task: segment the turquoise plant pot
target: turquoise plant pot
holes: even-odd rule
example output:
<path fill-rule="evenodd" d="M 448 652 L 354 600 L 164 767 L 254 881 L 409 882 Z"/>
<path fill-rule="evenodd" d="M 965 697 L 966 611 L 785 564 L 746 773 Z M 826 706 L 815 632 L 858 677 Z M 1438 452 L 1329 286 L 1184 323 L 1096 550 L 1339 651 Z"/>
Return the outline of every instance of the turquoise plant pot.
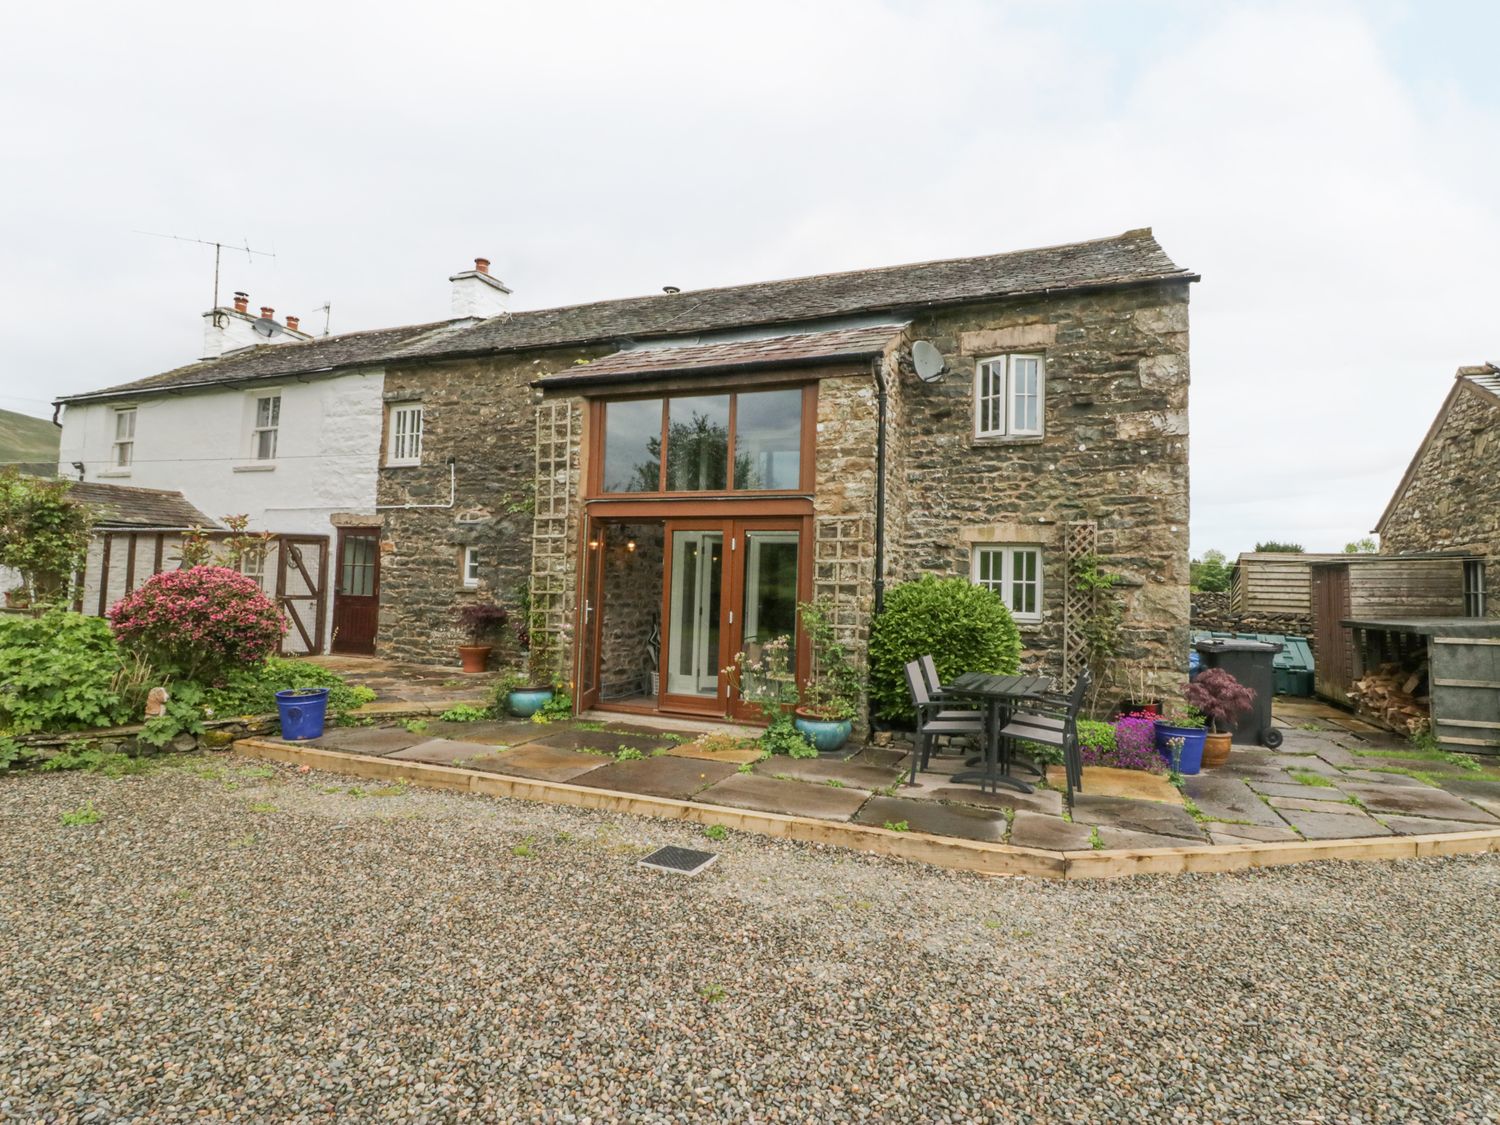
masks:
<path fill-rule="evenodd" d="M 514 715 L 525 718 L 531 716 L 553 697 L 553 691 L 549 689 L 523 689 L 509 692 L 507 698 L 507 708 Z"/>
<path fill-rule="evenodd" d="M 809 718 L 798 715 L 794 717 L 794 727 L 821 753 L 829 753 L 842 748 L 852 735 L 852 720 L 828 720 Z"/>

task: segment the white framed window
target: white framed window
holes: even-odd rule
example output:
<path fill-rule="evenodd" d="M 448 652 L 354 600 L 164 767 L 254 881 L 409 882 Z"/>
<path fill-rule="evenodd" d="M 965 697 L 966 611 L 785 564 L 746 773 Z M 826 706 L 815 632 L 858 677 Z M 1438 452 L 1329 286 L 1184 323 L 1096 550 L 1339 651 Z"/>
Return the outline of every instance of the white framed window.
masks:
<path fill-rule="evenodd" d="M 113 413 L 114 429 L 112 463 L 115 468 L 126 468 L 132 464 L 137 411 L 133 406 L 128 408 L 116 408 Z"/>
<path fill-rule="evenodd" d="M 463 549 L 462 564 L 463 586 L 467 588 L 474 588 L 478 586 L 480 578 L 479 569 L 479 552 L 477 547 L 469 546 Z"/>
<path fill-rule="evenodd" d="M 973 548 L 971 563 L 971 581 L 995 591 L 1018 622 L 1036 623 L 1042 618 L 1042 550 L 1037 546 L 978 545 Z"/>
<path fill-rule="evenodd" d="M 264 587 L 266 566 L 267 550 L 264 545 L 255 545 L 246 548 L 241 555 L 239 570 L 245 576 L 251 578 Z"/>
<path fill-rule="evenodd" d="M 252 457 L 258 461 L 275 461 L 277 453 L 281 396 L 277 394 L 256 396 L 251 448 Z"/>
<path fill-rule="evenodd" d="M 1044 361 L 1042 355 L 1012 354 L 981 359 L 976 365 L 974 383 L 974 432 L 976 437 L 1039 436 L 1044 433 Z"/>
<path fill-rule="evenodd" d="M 1471 559 L 1463 564 L 1464 615 L 1468 617 L 1484 617 L 1487 612 L 1487 599 L 1485 562 Z"/>
<path fill-rule="evenodd" d="M 389 417 L 389 435 L 387 457 L 387 465 L 415 465 L 420 463 L 422 446 L 423 422 L 423 408 L 421 404 L 406 403 L 391 405 Z"/>

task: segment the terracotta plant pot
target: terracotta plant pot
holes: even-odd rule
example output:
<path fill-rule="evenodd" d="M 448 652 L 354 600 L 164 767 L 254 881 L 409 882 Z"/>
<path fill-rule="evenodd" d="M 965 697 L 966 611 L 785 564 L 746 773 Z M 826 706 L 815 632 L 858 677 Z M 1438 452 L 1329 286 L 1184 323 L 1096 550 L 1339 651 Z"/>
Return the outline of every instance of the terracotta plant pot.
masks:
<path fill-rule="evenodd" d="M 1217 768 L 1226 764 L 1230 754 L 1233 736 L 1229 733 L 1210 733 L 1206 736 L 1204 747 L 1203 762 L 1203 768 Z"/>
<path fill-rule="evenodd" d="M 478 673 L 486 671 L 488 658 L 492 650 L 492 646 L 486 645 L 460 645 L 459 650 L 463 673 Z"/>

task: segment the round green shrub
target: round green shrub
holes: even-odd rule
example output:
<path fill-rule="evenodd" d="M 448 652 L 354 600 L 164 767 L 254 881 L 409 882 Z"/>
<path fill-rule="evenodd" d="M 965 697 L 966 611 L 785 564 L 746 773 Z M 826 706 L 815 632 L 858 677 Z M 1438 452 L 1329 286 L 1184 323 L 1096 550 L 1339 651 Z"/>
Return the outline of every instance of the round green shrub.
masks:
<path fill-rule="evenodd" d="M 873 623 L 870 645 L 870 696 L 877 715 L 887 721 L 911 723 L 915 718 L 903 670 L 906 663 L 928 653 L 933 657 L 941 680 L 946 683 L 966 671 L 1013 675 L 1018 670 L 1021 646 L 1019 631 L 998 594 L 959 577 L 943 578 L 925 575 L 919 579 L 890 589 L 885 598 L 884 607 Z"/>

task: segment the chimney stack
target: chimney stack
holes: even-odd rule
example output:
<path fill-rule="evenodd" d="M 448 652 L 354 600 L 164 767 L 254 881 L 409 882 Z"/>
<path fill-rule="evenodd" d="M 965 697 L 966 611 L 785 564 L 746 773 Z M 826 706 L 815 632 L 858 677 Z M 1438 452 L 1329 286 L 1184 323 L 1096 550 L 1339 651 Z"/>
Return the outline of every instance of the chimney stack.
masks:
<path fill-rule="evenodd" d="M 274 308 L 266 307 L 260 307 L 260 316 L 265 319 L 270 319 L 274 320 Z"/>
<path fill-rule="evenodd" d="M 511 290 L 489 272 L 490 262 L 489 258 L 479 257 L 474 260 L 474 268 L 449 277 L 452 284 L 452 311 L 454 319 L 463 320 L 487 319 L 505 313 Z"/>
<path fill-rule="evenodd" d="M 298 327 L 300 322 L 300 317 L 291 315 L 285 316 L 285 325 L 289 330 L 298 331 Z"/>
<path fill-rule="evenodd" d="M 236 312 L 244 313 L 248 313 L 248 294 L 241 291 L 234 292 L 233 304 Z"/>

